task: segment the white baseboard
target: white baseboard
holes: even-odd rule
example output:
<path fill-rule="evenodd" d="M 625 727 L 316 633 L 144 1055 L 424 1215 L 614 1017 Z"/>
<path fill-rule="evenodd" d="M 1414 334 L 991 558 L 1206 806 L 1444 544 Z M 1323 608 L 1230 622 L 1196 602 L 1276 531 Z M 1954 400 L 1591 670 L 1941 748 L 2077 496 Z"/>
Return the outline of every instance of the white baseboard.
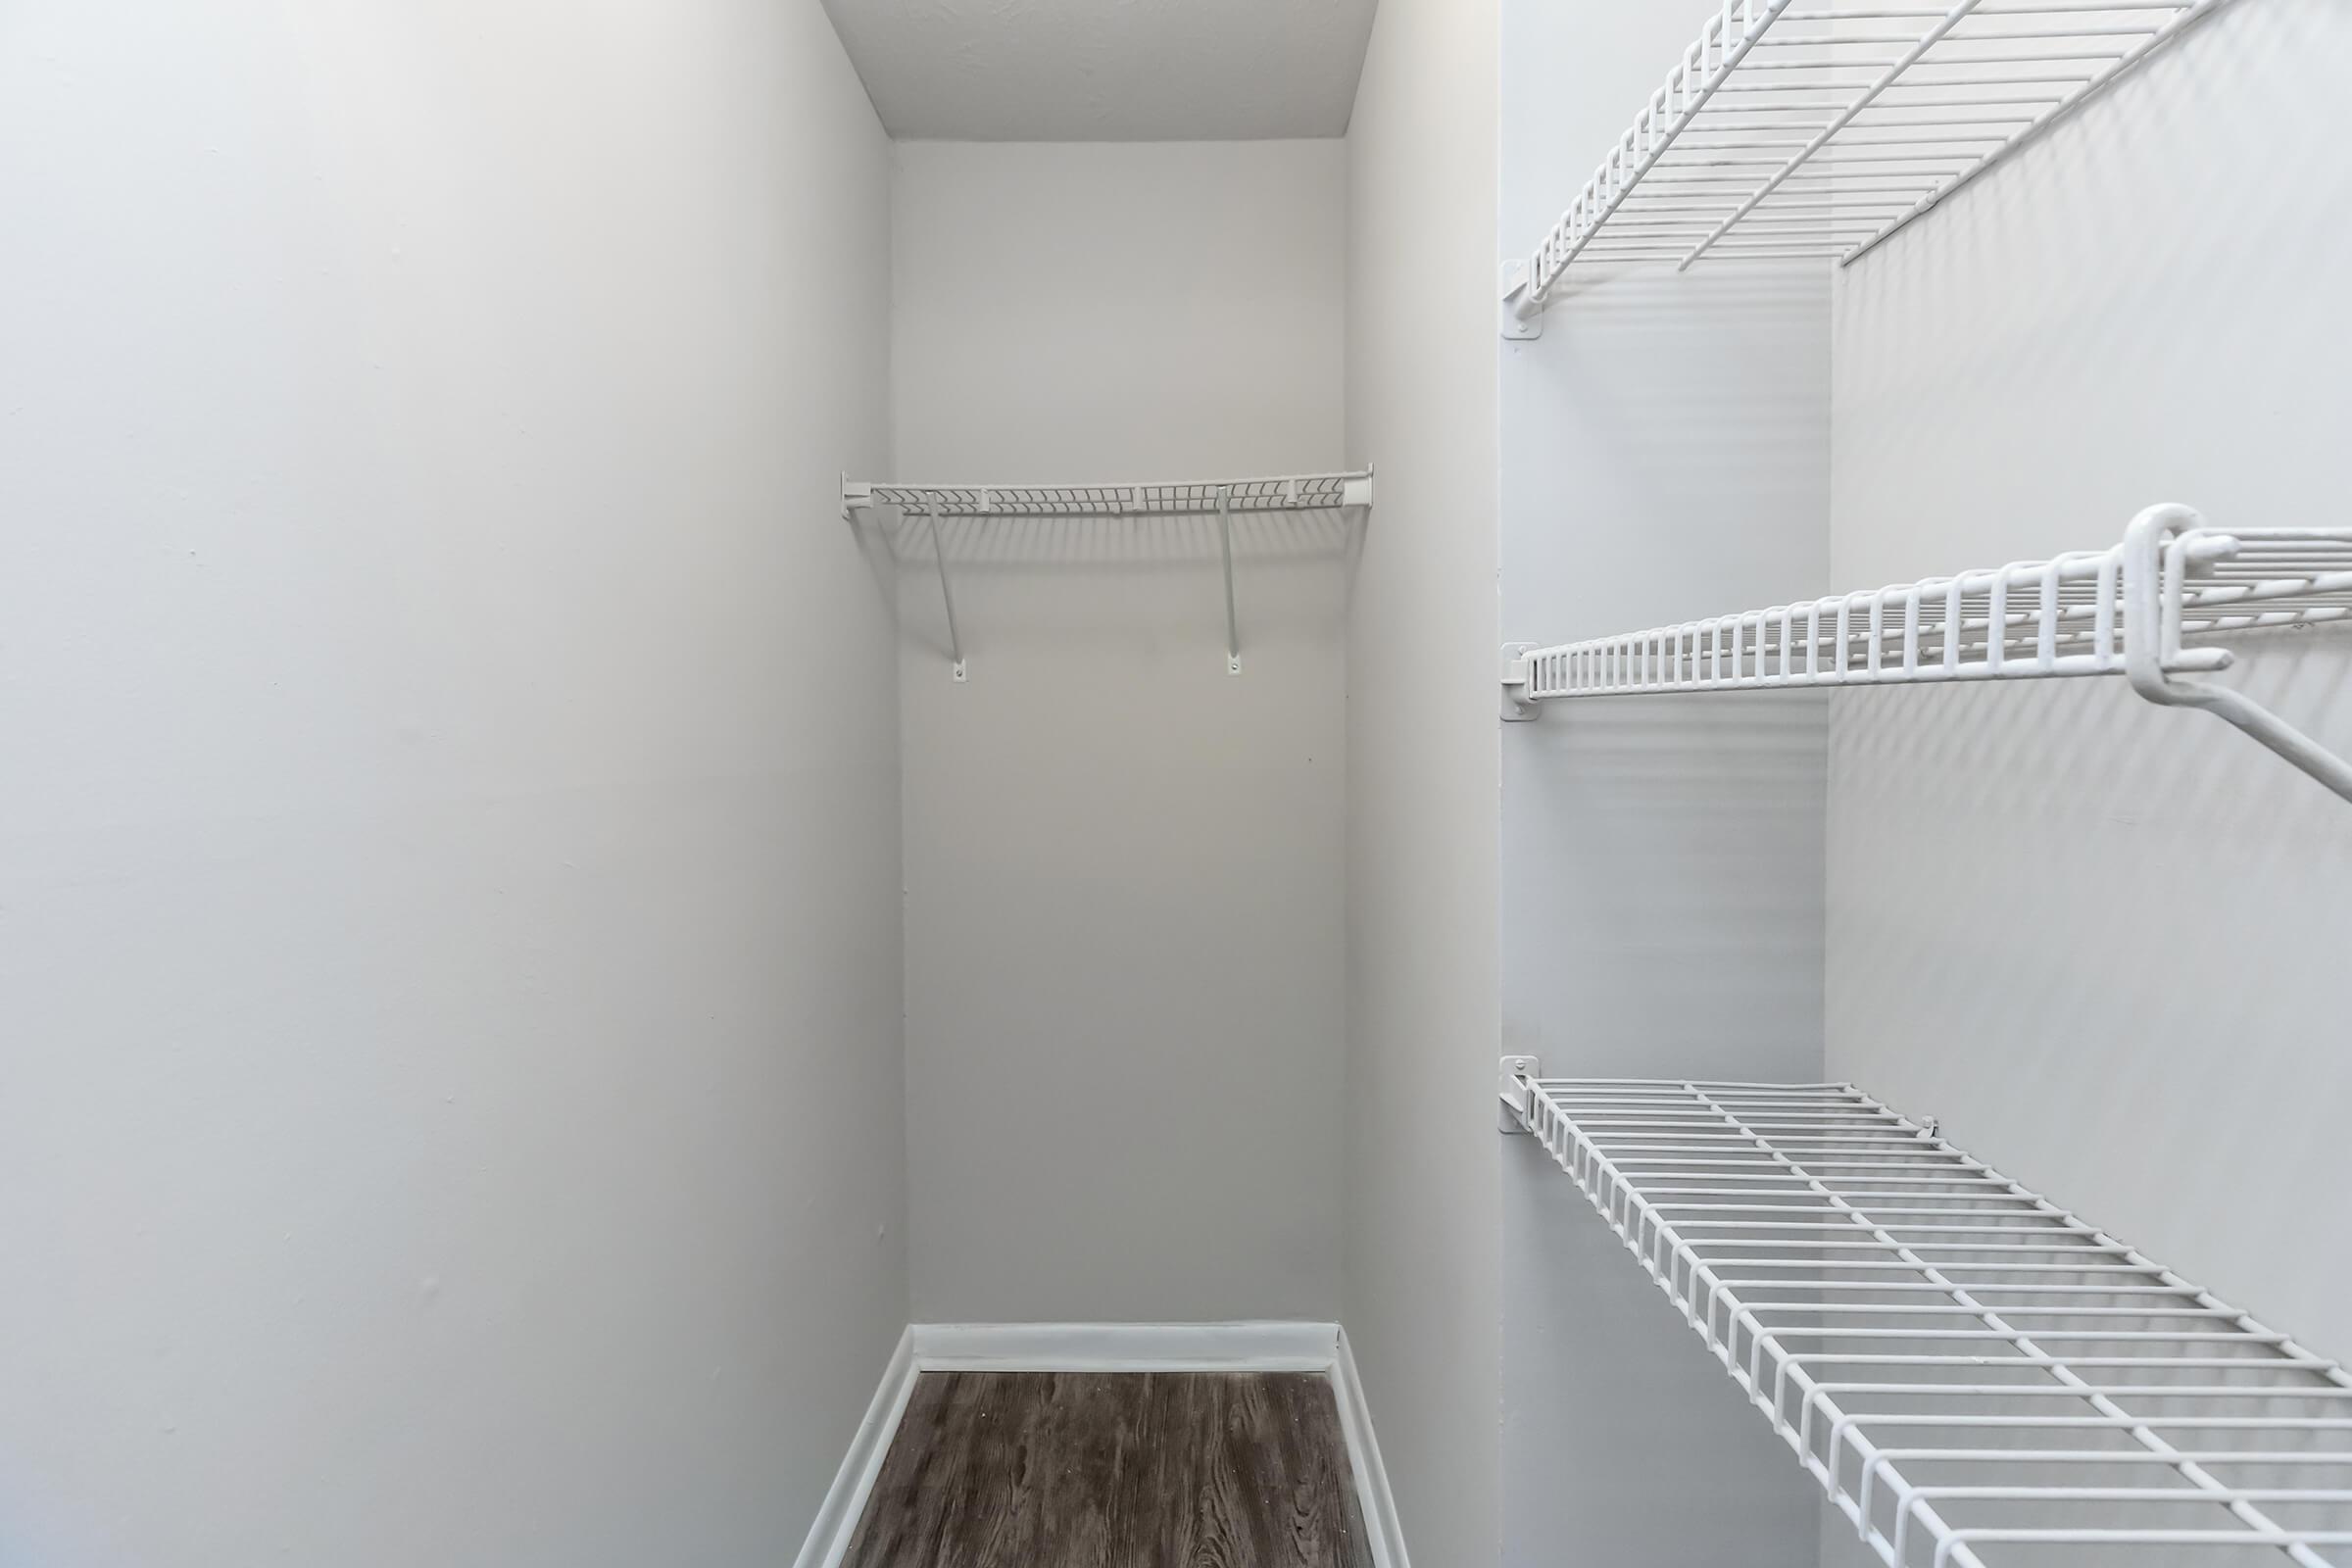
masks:
<path fill-rule="evenodd" d="M 795 1568 L 837 1568 L 846 1556 L 891 1443 L 912 1393 L 917 1369 L 913 1348 L 913 1330 L 903 1333 L 842 1464 L 826 1494 L 796 1561 Z"/>
<path fill-rule="evenodd" d="M 916 1324 L 904 1334 L 797 1560 L 795 1568 L 838 1568 L 847 1552 L 919 1373 L 928 1371 L 1315 1372 L 1330 1377 L 1374 1568 L 1409 1568 L 1396 1510 L 1345 1331 L 1331 1323 L 1269 1321 L 1197 1324 L 1070 1323 L 1060 1324 Z"/>
<path fill-rule="evenodd" d="M 1331 1374 L 1339 1411 L 1374 1568 L 1410 1568 L 1403 1537 L 1354 1359 L 1344 1328 L 1337 1335 L 1337 1359 Z"/>
<path fill-rule="evenodd" d="M 1329 1371 L 1337 1364 L 1339 1332 L 1336 1324 L 1284 1321 L 1218 1323 L 915 1324 L 909 1329 L 917 1370 L 1071 1371 L 1139 1372 L 1161 1371 Z"/>

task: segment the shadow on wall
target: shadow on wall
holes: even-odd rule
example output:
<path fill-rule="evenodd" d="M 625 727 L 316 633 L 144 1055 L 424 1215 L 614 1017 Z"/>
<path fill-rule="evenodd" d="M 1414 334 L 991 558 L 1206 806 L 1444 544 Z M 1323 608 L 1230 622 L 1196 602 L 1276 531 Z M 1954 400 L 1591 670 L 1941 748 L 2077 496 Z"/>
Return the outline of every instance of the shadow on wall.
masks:
<path fill-rule="evenodd" d="M 1903 778 L 1903 798 L 1921 826 L 1978 816 L 2043 823 L 2058 833 L 2090 833 L 2105 825 L 2135 826 L 2158 817 L 2208 824 L 2248 875 L 2308 865 L 2312 843 L 2297 827 L 2328 843 L 2352 830 L 2352 808 L 2251 739 L 2211 714 L 2148 704 L 2119 677 L 1986 687 L 1916 687 L 1897 692 L 1854 691 L 1832 696 L 1845 721 L 1834 728 L 1834 755 L 1871 794 L 1838 800 L 1840 808 L 1882 799 L 1881 777 Z M 2340 753 L 2352 751 L 2352 626 L 2240 634 L 2230 645 L 2238 660 L 2230 670 L 2201 679 L 2239 690 Z"/>
<path fill-rule="evenodd" d="M 967 654 L 974 639 L 1084 639 L 1105 642 L 1178 638 L 1221 652 L 1226 633 L 1223 543 L 1216 515 L 940 517 L 935 551 L 930 518 L 890 513 L 859 526 L 880 560 L 897 566 L 903 635 L 946 657 L 949 641 L 937 567 L 943 555 Z M 1293 513 L 1242 514 L 1232 518 L 1234 614 L 1245 652 L 1337 637 L 1345 621 L 1347 574 L 1367 522 L 1354 508 Z"/>
<path fill-rule="evenodd" d="M 1219 565 L 1223 552 L 1217 516 L 1211 513 L 1170 515 L 1043 516 L 941 516 L 937 522 L 938 539 L 951 569 L 1050 567 L 1117 571 L 1152 565 Z M 1284 513 L 1236 514 L 1231 522 L 1236 566 L 1246 564 L 1339 562 L 1352 555 L 1351 541 L 1363 524 L 1353 510 L 1337 508 Z M 863 527 L 883 538 L 902 565 L 935 560 L 930 519 L 920 513 L 881 509 L 881 519 Z"/>
<path fill-rule="evenodd" d="M 2352 923 L 2352 808 L 2212 716 L 2147 706 L 2119 682 L 2084 680 L 1964 690 L 1838 693 L 1831 703 L 1830 1069 L 1914 1115 L 1936 1115 L 1959 1145 L 2329 1354 L 2352 1348 L 2352 1254 L 2313 1241 L 2352 1223 L 2352 1147 L 2339 1125 L 2352 1086 L 2342 973 Z M 2165 499 L 2195 505 L 2215 526 L 2340 524 L 2341 450 L 2352 408 L 2352 309 L 2338 263 L 2352 234 L 2352 97 L 2310 89 L 2352 69 L 2352 10 L 2333 0 L 2232 5 L 2060 129 L 1839 277 L 1836 306 L 1835 581 L 1850 587 L 2113 543 L 2139 508 Z M 2352 628 L 2238 639 L 2242 662 L 2225 677 L 2337 752 L 2352 751 Z"/>
<path fill-rule="evenodd" d="M 1936 1114 L 1957 1143 L 2286 1331 L 2333 1352 L 2352 1342 L 2352 1267 L 2340 1249 L 2308 1244 L 2352 1188 L 2352 1149 L 2334 1128 L 2352 1090 L 2341 975 L 2352 923 L 2352 808 L 2211 715 L 2147 706 L 2119 682 L 2077 681 L 2016 687 L 1839 694 L 1832 699 L 1831 1071 L 1916 1114 Z M 2271 639 L 2232 672 L 2234 682 L 2338 748 L 2352 748 L 2352 636 L 2339 631 Z"/>
<path fill-rule="evenodd" d="M 1818 593 L 1827 564 L 1829 280 L 1816 264 L 1773 265 L 1679 274 L 1660 267 L 1630 270 L 1580 289 L 1547 312 L 1543 339 L 1512 346 L 1504 365 L 1504 624 L 1507 635 L 1558 643 Z"/>
<path fill-rule="evenodd" d="M 1504 946 L 1517 974 L 1575 977 L 1573 994 L 1536 983 L 1514 988 L 1507 1050 L 1537 1054 L 1552 1075 L 1814 1079 L 1818 1077 L 1825 701 L 1819 693 L 1758 693 L 1557 702 L 1535 723 L 1512 726 L 1504 756 L 1515 859 L 1541 865 L 1541 875 L 1520 878 Z"/>
<path fill-rule="evenodd" d="M 1836 577 L 1842 588 L 2112 544 L 2135 513 L 2162 500 L 2196 506 L 2216 527 L 2341 522 L 2312 512 L 2332 494 L 2347 409 L 2345 345 L 2352 319 L 2339 280 L 2352 196 L 2352 159 L 2333 153 L 2281 166 L 2282 148 L 2340 148 L 2352 131 L 2352 106 L 2308 84 L 2352 67 L 2352 15 L 2333 0 L 2272 0 L 2230 7 L 2036 144 L 1839 275 L 1835 307 Z"/>

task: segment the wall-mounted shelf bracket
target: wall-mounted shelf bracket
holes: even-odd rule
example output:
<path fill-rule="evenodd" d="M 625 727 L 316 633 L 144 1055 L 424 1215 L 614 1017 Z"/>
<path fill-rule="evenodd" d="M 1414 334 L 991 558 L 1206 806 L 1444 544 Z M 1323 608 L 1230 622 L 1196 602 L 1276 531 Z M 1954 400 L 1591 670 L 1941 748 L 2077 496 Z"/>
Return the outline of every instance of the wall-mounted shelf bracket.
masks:
<path fill-rule="evenodd" d="M 935 495 L 928 498 L 925 508 L 941 590 L 952 656 L 952 678 L 959 684 L 967 680 L 967 665 L 961 651 L 951 582 L 938 523 L 938 499 Z"/>
<path fill-rule="evenodd" d="M 2216 642 L 2252 633 L 2303 630 L 2352 620 L 2352 529 L 2214 529 L 2187 507 L 2166 504 L 2141 512 L 2117 547 L 1550 647 L 1507 647 L 1503 692 L 1512 717 L 1552 700 L 1592 697 L 2125 675 L 2138 695 L 2160 705 L 2205 709 L 2238 728 L 2342 798 L 2352 802 L 2352 765 L 2239 692 L 2198 678 L 2230 666 L 2234 656 Z"/>
<path fill-rule="evenodd" d="M 1505 643 L 1501 651 L 1501 684 L 1503 701 L 1500 716 L 1504 722 L 1530 722 L 1540 716 L 1540 704 L 1528 696 L 1530 676 L 1528 657 L 1537 645 L 1530 643 Z"/>
<path fill-rule="evenodd" d="M 1520 341 L 1541 338 L 1544 308 L 1534 293 L 1530 265 L 1524 260 L 1511 260 L 1501 264 L 1501 306 L 1499 316 L 1500 333 L 1505 340 Z"/>
<path fill-rule="evenodd" d="M 1528 1132 L 1527 1119 L 1531 1111 L 1532 1081 L 1542 1076 L 1540 1059 L 1533 1055 L 1504 1055 L 1499 1059 L 1498 1078 L 1498 1130 L 1507 1135 L 1523 1135 Z"/>

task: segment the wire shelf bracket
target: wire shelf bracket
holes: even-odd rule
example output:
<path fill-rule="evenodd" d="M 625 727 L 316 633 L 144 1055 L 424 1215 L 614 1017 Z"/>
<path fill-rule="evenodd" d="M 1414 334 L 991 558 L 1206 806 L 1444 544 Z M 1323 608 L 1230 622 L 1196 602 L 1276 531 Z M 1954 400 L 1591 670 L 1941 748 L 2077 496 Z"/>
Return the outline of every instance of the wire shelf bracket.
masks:
<path fill-rule="evenodd" d="M 1681 270 L 1705 258 L 1779 260 L 1825 256 L 1848 266 L 2030 143 L 2230 0 L 1978 0 L 1853 9 L 1833 0 L 1725 0 L 1531 256 L 1506 265 L 1501 285 L 1504 337 L 1538 336 L 1542 313 L 1576 269 L 1582 276 L 1614 266 L 1673 260 Z"/>
<path fill-rule="evenodd" d="M 842 480 L 842 516 L 850 522 L 886 507 L 906 517 L 922 517 L 928 531 L 946 615 L 954 681 L 965 682 L 968 672 L 939 523 L 942 516 L 977 518 L 1054 517 L 1116 519 L 1120 517 L 1213 515 L 1217 522 L 1223 582 L 1228 674 L 1242 674 L 1233 546 L 1233 516 L 1242 514 L 1371 508 L 1374 476 L 1369 466 L 1359 471 L 1222 480 L 1099 485 L 971 485 Z"/>
<path fill-rule="evenodd" d="M 1892 1568 L 1992 1568 L 2071 1562 L 2226 1568 L 2279 1561 L 2315 1568 L 2352 1562 L 2352 1376 L 2326 1359 L 1991 1168 L 1852 1086 L 1544 1077 L 1530 1057 L 1504 1058 L 1499 1095 L 1508 1130 L 1535 1135 L 1870 1547 Z"/>
<path fill-rule="evenodd" d="M 2230 666 L 2234 655 L 2214 641 L 2235 635 L 2310 629 L 2352 619 L 2352 529 L 2214 529 L 2188 507 L 2167 504 L 2142 511 L 2116 547 L 1568 644 L 1504 649 L 1505 717 L 1531 718 L 1544 702 L 1590 697 L 2122 675 L 2150 703 L 2206 710 L 2233 725 L 2345 800 L 2352 801 L 2352 764 L 2241 693 L 2199 678 Z"/>

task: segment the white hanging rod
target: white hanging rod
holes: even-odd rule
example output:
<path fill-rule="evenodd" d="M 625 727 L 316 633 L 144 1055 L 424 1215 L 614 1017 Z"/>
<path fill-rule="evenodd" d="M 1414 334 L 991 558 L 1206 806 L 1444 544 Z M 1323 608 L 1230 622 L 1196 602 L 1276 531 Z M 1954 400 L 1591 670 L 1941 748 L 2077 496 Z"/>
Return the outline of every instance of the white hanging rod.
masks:
<path fill-rule="evenodd" d="M 2352 1403 L 2345 1370 L 1992 1169 L 1851 1086 L 1543 1077 L 1534 1057 L 1504 1057 L 1499 1083 L 1505 1130 L 1533 1132 L 1878 1557 L 1895 1568 L 2002 1568 L 2006 1564 L 2160 1562 L 2170 1568 L 2352 1564 Z"/>
<path fill-rule="evenodd" d="M 939 517 L 1122 517 L 1214 515 L 1218 520 L 1227 628 L 1227 670 L 1235 676 L 1242 673 L 1231 524 L 1232 515 L 1371 507 L 1374 475 L 1369 467 L 1359 471 L 1220 480 L 1090 485 L 981 485 L 842 480 L 844 518 L 882 506 L 926 520 L 947 619 L 954 681 L 964 682 L 968 675 L 939 526 Z"/>
<path fill-rule="evenodd" d="M 1849 12 L 1778 0 L 1726 0 L 1531 256 L 1504 268 L 1504 333 L 1534 337 L 1539 318 L 1573 266 L 1670 260 L 1686 269 L 1705 256 L 1830 257 L 1848 265 L 2000 162 L 2229 0 L 1958 0 L 1951 5 Z M 1770 246 L 1750 251 L 1726 243 L 1779 214 L 1796 214 L 1789 198 L 1829 196 L 1838 209 L 1779 227 Z M 1670 231 L 1641 230 L 1630 246 L 1609 243 L 1642 218 L 1667 212 L 1684 217 Z M 1700 188 L 1681 177 L 1690 172 L 1745 171 Z"/>
<path fill-rule="evenodd" d="M 2240 693 L 2194 678 L 2230 666 L 2233 655 L 2208 640 L 2249 631 L 2317 626 L 2352 618 L 2352 529 L 2212 529 L 2188 507 L 2165 505 L 2143 511 L 2112 550 L 2082 553 L 1550 647 L 1512 646 L 1503 682 L 1523 717 L 1544 701 L 1599 696 L 2004 680 L 2120 674 L 2152 703 L 2206 709 L 2241 729 L 2345 799 L 2352 800 L 2352 766 Z"/>

